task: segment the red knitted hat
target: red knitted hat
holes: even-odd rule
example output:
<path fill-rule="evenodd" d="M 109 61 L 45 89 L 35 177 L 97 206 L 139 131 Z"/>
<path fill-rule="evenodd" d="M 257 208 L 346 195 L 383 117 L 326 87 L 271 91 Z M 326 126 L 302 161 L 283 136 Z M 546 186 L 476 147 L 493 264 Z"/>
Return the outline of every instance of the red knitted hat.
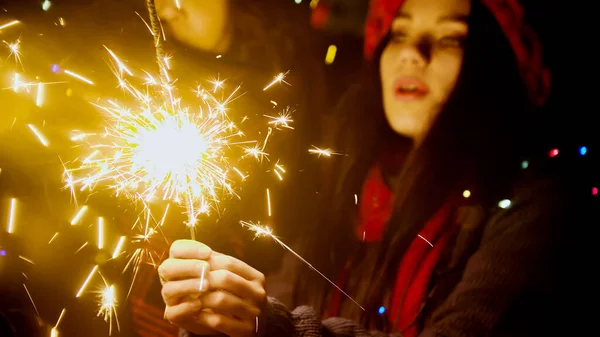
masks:
<path fill-rule="evenodd" d="M 550 71 L 543 65 L 542 46 L 535 32 L 524 20 L 524 11 L 518 0 L 480 0 L 489 9 L 496 19 L 511 45 L 516 57 L 522 77 L 528 89 L 533 102 L 539 105 L 543 105 L 548 97 L 550 89 Z M 396 14 L 405 0 L 371 0 L 369 11 L 365 28 L 365 40 L 364 51 L 366 59 L 371 59 L 375 50 L 387 34 Z"/>

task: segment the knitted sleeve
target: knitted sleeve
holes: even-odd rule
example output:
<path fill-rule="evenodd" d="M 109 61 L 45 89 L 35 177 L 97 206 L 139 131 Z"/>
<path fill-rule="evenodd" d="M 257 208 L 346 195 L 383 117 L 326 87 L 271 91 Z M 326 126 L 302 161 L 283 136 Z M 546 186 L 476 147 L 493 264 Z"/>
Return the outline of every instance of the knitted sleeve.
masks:
<path fill-rule="evenodd" d="M 290 312 L 282 303 L 273 298 L 269 298 L 268 308 L 259 329 L 259 337 L 334 337 L 338 336 L 351 337 L 401 337 L 397 334 L 388 334 L 377 331 L 368 331 L 352 320 L 337 317 L 321 320 L 319 315 L 310 307 L 306 306 L 301 306 Z"/>
<path fill-rule="evenodd" d="M 546 182 L 531 186 L 525 186 L 516 192 L 509 207 L 492 216 L 486 225 L 479 248 L 469 259 L 460 281 L 442 305 L 435 310 L 420 337 L 447 336 L 478 336 L 487 335 L 501 324 L 502 319 L 510 309 L 528 289 L 537 289 L 539 284 L 544 284 L 550 276 L 550 261 L 557 227 L 563 220 L 565 206 L 563 188 L 554 182 Z"/>

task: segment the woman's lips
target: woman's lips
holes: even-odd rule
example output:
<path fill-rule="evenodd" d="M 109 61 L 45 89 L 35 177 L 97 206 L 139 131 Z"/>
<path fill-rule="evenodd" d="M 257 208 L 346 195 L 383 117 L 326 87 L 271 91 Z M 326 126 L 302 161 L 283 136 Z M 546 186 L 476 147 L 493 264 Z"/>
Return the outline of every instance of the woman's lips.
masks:
<path fill-rule="evenodd" d="M 422 98 L 427 94 L 429 90 L 427 86 L 424 82 L 419 79 L 415 77 L 399 77 L 394 83 L 394 95 L 397 100 L 406 101 L 410 101 L 417 100 Z"/>

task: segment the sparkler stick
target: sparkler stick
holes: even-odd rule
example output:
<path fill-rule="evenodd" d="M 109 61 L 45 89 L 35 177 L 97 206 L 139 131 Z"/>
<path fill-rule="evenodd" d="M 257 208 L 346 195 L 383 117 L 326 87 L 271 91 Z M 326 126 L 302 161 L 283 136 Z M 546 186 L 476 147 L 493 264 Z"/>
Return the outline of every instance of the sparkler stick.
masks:
<path fill-rule="evenodd" d="M 328 282 L 364 311 L 365 309 L 355 300 L 338 286 L 333 281 L 328 278 L 321 272 L 306 260 L 283 242 L 273 234 L 269 227 L 263 227 L 259 225 L 244 221 L 240 221 L 241 225 L 249 229 L 255 233 L 257 237 L 262 236 L 268 236 L 299 259 L 315 272 L 316 272 Z"/>
<path fill-rule="evenodd" d="M 158 64 L 162 79 L 164 84 L 168 83 L 166 76 L 164 75 L 166 70 L 168 68 L 165 61 L 165 57 L 163 48 L 161 40 L 161 27 L 159 21 L 158 15 L 156 9 L 154 0 L 147 0 L 146 3 L 149 14 L 150 20 L 150 25 L 155 42 L 156 60 Z M 179 8 L 179 6 L 176 7 Z"/>

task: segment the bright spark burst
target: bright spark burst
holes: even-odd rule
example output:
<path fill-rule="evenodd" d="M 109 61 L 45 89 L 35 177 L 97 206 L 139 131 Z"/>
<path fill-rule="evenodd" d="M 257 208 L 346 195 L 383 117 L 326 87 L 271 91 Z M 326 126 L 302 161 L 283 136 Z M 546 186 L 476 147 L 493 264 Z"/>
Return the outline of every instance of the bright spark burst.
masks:
<path fill-rule="evenodd" d="M 272 125 L 276 128 L 286 128 L 291 129 L 295 129 L 288 124 L 294 121 L 291 118 L 291 112 L 288 108 L 286 110 L 280 113 L 277 117 L 267 115 L 263 115 L 266 117 L 272 120 L 267 123 L 271 125 Z"/>
<path fill-rule="evenodd" d="M 10 43 L 6 41 L 3 41 L 4 43 L 9 49 L 10 50 L 9 57 L 12 56 L 14 57 L 16 63 L 22 66 L 20 48 L 20 40 L 18 39 L 14 42 Z"/>
<path fill-rule="evenodd" d="M 274 85 L 278 83 L 284 83 L 288 85 L 292 85 L 291 84 L 285 81 L 285 76 L 290 72 L 288 71 L 284 73 L 280 73 L 276 76 L 275 77 L 272 82 L 271 82 L 265 87 L 264 87 L 263 91 L 265 91 Z"/>
<path fill-rule="evenodd" d="M 231 175 L 241 173 L 232 166 L 247 155 L 260 159 L 267 155 L 259 146 L 249 147 L 242 145 L 257 142 L 245 139 L 244 133 L 240 131 L 227 113 L 227 104 L 232 101 L 239 87 L 223 101 L 216 99 L 209 90 L 198 89 L 201 106 L 197 109 L 182 105 L 174 87 L 145 73 L 144 89 L 139 89 L 124 76 L 133 74 L 110 49 L 106 48 L 117 67 L 116 73 L 120 86 L 135 102 L 134 106 L 120 104 L 112 100 L 98 107 L 106 112 L 110 119 L 105 128 L 105 132 L 94 135 L 80 136 L 88 142 L 91 154 L 81 161 L 79 167 L 69 170 L 75 177 L 68 183 L 69 187 L 79 186 L 81 190 L 94 189 L 99 183 L 113 189 L 116 193 L 146 203 L 163 199 L 187 207 L 188 226 L 193 227 L 199 215 L 208 213 L 224 196 L 237 196 L 233 185 L 234 179 Z M 222 80 L 212 81 L 214 91 L 222 87 Z M 282 119 L 287 127 L 290 120 Z"/>
<path fill-rule="evenodd" d="M 269 237 L 295 256 L 308 266 L 310 268 L 316 272 L 327 281 L 337 289 L 349 299 L 358 306 L 364 311 L 365 309 L 355 300 L 338 286 L 333 281 L 328 278 L 300 255 L 288 246 L 273 234 L 272 230 L 267 226 L 263 226 L 259 223 L 257 224 L 251 223 L 253 222 L 240 221 L 240 223 L 243 227 L 247 228 L 255 233 L 255 238 L 262 237 Z"/>
<path fill-rule="evenodd" d="M 113 317 L 117 323 L 117 327 L 119 327 L 118 318 L 116 308 L 118 303 L 117 301 L 116 290 L 114 285 L 110 286 L 106 286 L 103 290 L 99 292 L 98 296 L 99 300 L 98 299 L 99 309 L 97 315 L 98 317 L 102 317 L 109 325 L 109 335 L 112 335 Z"/>
<path fill-rule="evenodd" d="M 311 146 L 313 147 L 307 151 L 312 154 L 317 154 L 319 158 L 320 157 L 323 156 L 330 157 L 333 155 L 342 155 L 339 153 L 333 152 L 333 150 L 329 149 L 321 149 L 315 146 Z"/>

